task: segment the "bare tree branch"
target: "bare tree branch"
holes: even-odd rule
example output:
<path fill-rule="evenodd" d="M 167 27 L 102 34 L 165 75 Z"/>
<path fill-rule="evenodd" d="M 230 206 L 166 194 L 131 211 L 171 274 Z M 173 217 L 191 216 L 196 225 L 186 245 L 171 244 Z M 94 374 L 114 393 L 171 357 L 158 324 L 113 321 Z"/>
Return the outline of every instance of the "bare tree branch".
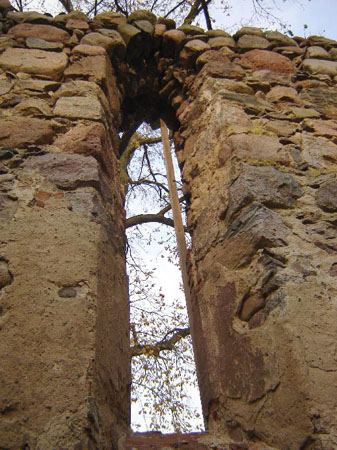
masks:
<path fill-rule="evenodd" d="M 211 0 L 195 0 L 195 1 L 191 7 L 190 11 L 186 17 L 185 16 L 184 24 L 191 24 L 199 14 L 202 11 L 204 11 L 207 26 L 210 26 L 209 30 L 210 28 L 211 30 L 211 24 L 212 23 L 208 24 L 208 19 L 210 22 L 210 19 L 207 6 L 210 4 Z"/>
<path fill-rule="evenodd" d="M 165 216 L 158 214 L 140 214 L 142 215 L 138 215 L 128 218 L 125 223 L 125 228 L 127 229 L 131 227 L 145 223 L 159 223 L 173 227 L 174 227 L 174 223 L 173 219 L 165 217 Z"/>
<path fill-rule="evenodd" d="M 155 356 L 159 356 L 160 352 L 167 350 L 173 350 L 175 345 L 182 339 L 190 334 L 190 328 L 176 328 L 168 333 L 166 335 L 162 340 L 154 344 L 138 344 L 131 347 L 131 357 L 143 355 Z M 167 339 L 167 336 L 173 332 L 174 333 L 171 337 Z"/>
<path fill-rule="evenodd" d="M 134 185 L 138 185 L 145 184 L 155 186 L 163 190 L 167 193 L 169 193 L 169 191 L 167 187 L 164 184 L 157 181 L 154 181 L 143 178 L 142 178 L 138 180 L 130 180 L 129 184 Z"/>
<path fill-rule="evenodd" d="M 126 229 L 138 225 L 145 223 L 159 223 L 174 227 L 174 223 L 173 219 L 164 217 L 166 216 L 163 215 L 171 209 L 171 205 L 169 204 L 157 213 L 155 214 L 142 214 L 131 217 L 126 219 L 125 226 Z M 180 204 L 185 198 L 184 196 L 179 198 Z M 187 228 L 185 226 L 185 232 L 187 232 Z"/>
<path fill-rule="evenodd" d="M 69 13 L 74 10 L 74 8 L 71 0 L 59 0 L 59 1 L 62 5 L 66 11 L 68 13 Z"/>
<path fill-rule="evenodd" d="M 169 11 L 164 17 L 166 18 L 169 17 L 170 13 L 171 14 L 177 9 L 185 3 L 185 0 L 183 0 L 176 5 L 170 10 Z"/>
<path fill-rule="evenodd" d="M 202 0 L 202 7 L 204 14 L 207 27 L 208 30 L 210 30 L 212 29 L 212 25 L 211 20 L 208 9 L 208 4 L 207 6 L 206 0 Z"/>

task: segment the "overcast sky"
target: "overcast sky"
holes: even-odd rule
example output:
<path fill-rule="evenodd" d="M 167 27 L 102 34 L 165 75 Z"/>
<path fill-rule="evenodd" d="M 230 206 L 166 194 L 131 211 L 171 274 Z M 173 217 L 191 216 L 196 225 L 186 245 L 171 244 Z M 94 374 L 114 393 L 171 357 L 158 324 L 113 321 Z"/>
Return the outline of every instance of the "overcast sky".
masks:
<path fill-rule="evenodd" d="M 337 16 L 337 0 L 262 0 L 261 2 L 269 11 L 288 25 L 290 30 L 297 36 L 322 35 L 332 38 L 337 39 L 337 26 L 336 22 Z M 254 16 L 253 0 L 232 0 L 228 2 L 232 5 L 229 11 L 229 16 L 221 12 L 220 8 L 212 8 L 213 17 L 216 17 L 216 25 L 226 28 L 233 33 L 242 25 L 257 25 L 268 29 L 279 28 L 276 23 L 274 27 L 266 20 Z M 304 24 L 309 27 L 304 29 Z"/>

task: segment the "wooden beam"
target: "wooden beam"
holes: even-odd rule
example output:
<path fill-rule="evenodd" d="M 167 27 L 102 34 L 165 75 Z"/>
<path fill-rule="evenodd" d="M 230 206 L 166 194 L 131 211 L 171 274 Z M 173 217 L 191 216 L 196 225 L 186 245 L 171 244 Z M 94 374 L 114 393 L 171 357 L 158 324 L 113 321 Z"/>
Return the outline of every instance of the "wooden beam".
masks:
<path fill-rule="evenodd" d="M 189 284 L 189 278 L 187 270 L 187 250 L 184 227 L 182 217 L 177 187 L 176 184 L 170 144 L 168 130 L 165 122 L 160 118 L 162 139 L 164 153 L 164 157 L 167 174 L 168 183 L 171 203 L 178 250 L 178 252 L 185 296 L 189 317 L 192 310 L 190 285 Z"/>

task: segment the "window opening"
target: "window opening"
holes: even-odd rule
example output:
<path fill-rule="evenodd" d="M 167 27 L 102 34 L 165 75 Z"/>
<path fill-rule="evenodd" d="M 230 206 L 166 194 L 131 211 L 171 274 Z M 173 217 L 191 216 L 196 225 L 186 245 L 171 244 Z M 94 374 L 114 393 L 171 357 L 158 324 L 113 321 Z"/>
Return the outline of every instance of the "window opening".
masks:
<path fill-rule="evenodd" d="M 199 394 L 185 301 L 183 292 L 168 188 L 160 132 L 154 132 L 144 123 L 130 141 L 134 147 L 127 170 L 128 182 L 125 204 L 127 213 L 127 262 L 130 291 L 132 368 L 132 428 L 136 431 L 189 432 L 203 430 L 203 425 Z M 179 169 L 175 159 L 175 174 L 179 176 Z M 183 197 L 181 190 L 181 181 L 177 180 L 180 190 L 179 197 Z"/>

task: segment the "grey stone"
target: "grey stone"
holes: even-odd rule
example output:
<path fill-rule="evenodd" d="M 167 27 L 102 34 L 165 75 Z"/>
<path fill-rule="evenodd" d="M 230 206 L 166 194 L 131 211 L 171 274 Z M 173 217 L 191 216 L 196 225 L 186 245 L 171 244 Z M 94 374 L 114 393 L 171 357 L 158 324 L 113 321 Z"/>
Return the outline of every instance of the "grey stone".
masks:
<path fill-rule="evenodd" d="M 193 67 L 198 56 L 205 51 L 210 50 L 210 46 L 206 43 L 198 39 L 194 39 L 186 43 L 183 49 L 179 54 L 179 58 L 182 64 L 186 67 Z"/>
<path fill-rule="evenodd" d="M 292 108 L 289 108 L 290 116 L 297 119 L 312 118 L 318 118 L 320 117 L 320 113 L 314 109 L 312 108 L 290 107 Z"/>
<path fill-rule="evenodd" d="M 302 154 L 304 160 L 308 163 L 310 167 L 317 169 L 326 169 L 331 168 L 331 164 L 337 165 L 337 146 L 326 138 L 313 136 L 307 133 L 303 133 L 302 138 L 302 145 L 303 149 Z"/>
<path fill-rule="evenodd" d="M 320 113 L 325 115 L 330 118 L 335 119 L 337 118 L 337 92 L 334 88 L 322 87 L 313 87 L 315 88 L 303 89 L 300 93 L 300 98 L 304 100 Z M 320 61 L 323 63 L 332 63 L 327 61 Z"/>
<path fill-rule="evenodd" d="M 16 155 L 14 154 L 18 154 L 18 151 L 8 146 L 7 146 L 0 148 L 0 160 L 3 160 L 10 159 Z M 3 178 L 2 179 L 3 181 Z"/>
<path fill-rule="evenodd" d="M 58 291 L 58 295 L 62 298 L 75 298 L 77 293 L 75 288 L 71 287 L 63 287 Z"/>
<path fill-rule="evenodd" d="M 308 38 L 310 45 L 315 46 L 322 46 L 324 47 L 337 46 L 337 41 L 320 36 L 313 35 Z"/>
<path fill-rule="evenodd" d="M 6 48 L 10 48 L 15 46 L 16 44 L 15 40 L 10 38 L 7 36 L 0 36 L 0 51 L 2 51 L 6 49 Z"/>
<path fill-rule="evenodd" d="M 133 21 L 133 25 L 139 29 L 144 33 L 150 36 L 152 36 L 154 31 L 154 25 L 150 22 L 146 20 L 138 20 L 134 22 Z"/>
<path fill-rule="evenodd" d="M 166 26 L 167 30 L 175 29 L 176 28 L 176 24 L 174 20 L 169 18 L 160 17 L 157 21 L 158 24 L 162 24 Z"/>
<path fill-rule="evenodd" d="M 272 167 L 262 166 L 251 166 L 247 164 L 243 164 L 241 174 L 233 184 L 230 189 L 228 215 L 230 216 L 253 202 L 259 202 L 270 208 L 293 208 L 297 199 L 303 195 L 303 191 L 301 185 L 296 181 L 292 175 L 279 171 Z"/>
<path fill-rule="evenodd" d="M 142 43 L 143 45 L 142 38 L 142 32 L 137 28 L 132 25 L 128 24 L 119 25 L 117 29 L 124 41 L 128 48 L 128 54 L 131 59 L 137 58 L 137 57 L 141 56 L 144 49 Z"/>
<path fill-rule="evenodd" d="M 235 48 L 236 45 L 234 40 L 230 37 L 220 36 L 217 37 L 209 38 L 208 43 L 210 45 L 211 49 L 219 49 L 223 47 L 226 47 Z"/>
<path fill-rule="evenodd" d="M 10 82 L 4 80 L 0 80 L 0 95 L 3 95 L 9 92 L 12 86 Z"/>
<path fill-rule="evenodd" d="M 221 29 L 216 29 L 214 30 L 207 30 L 206 34 L 211 38 L 218 37 L 231 37 L 231 35 L 227 32 Z"/>
<path fill-rule="evenodd" d="M 266 39 L 262 37 L 255 35 L 250 35 L 244 34 L 246 35 L 241 36 L 237 42 L 237 47 L 242 50 L 261 49 L 266 49 L 270 47 L 270 42 Z"/>
<path fill-rule="evenodd" d="M 52 117 L 52 111 L 50 107 L 46 101 L 42 99 L 32 98 L 28 98 L 19 103 L 14 109 L 15 112 L 25 116 L 41 116 Z"/>
<path fill-rule="evenodd" d="M 80 44 L 81 45 L 101 46 L 101 47 L 105 48 L 109 55 L 116 55 L 119 57 L 125 57 L 126 48 L 125 44 L 121 36 L 117 31 L 113 30 L 105 30 L 109 33 L 96 32 L 87 34 L 81 39 Z"/>
<path fill-rule="evenodd" d="M 274 44 L 288 46 L 292 46 L 297 47 L 297 44 L 295 40 L 277 31 L 272 31 L 265 34 L 265 38 L 272 42 Z"/>
<path fill-rule="evenodd" d="M 308 48 L 306 54 L 306 58 L 329 59 L 330 59 L 330 55 L 324 48 L 317 46 L 313 46 Z"/>
<path fill-rule="evenodd" d="M 221 263 L 232 270 L 249 264 L 258 249 L 277 247 L 287 245 L 287 236 L 290 231 L 283 221 L 280 215 L 261 205 L 257 204 L 251 204 L 230 224 L 227 231 L 223 237 L 222 258 Z"/>
<path fill-rule="evenodd" d="M 35 79 L 30 79 L 24 80 L 26 79 L 20 80 L 20 79 L 16 81 L 16 82 L 14 90 L 33 92 L 46 92 L 49 90 L 53 91 L 54 90 L 59 86 L 59 83 L 52 81 L 41 80 Z"/>
<path fill-rule="evenodd" d="M 88 16 L 84 13 L 78 10 L 74 10 L 67 14 L 60 14 L 54 17 L 54 22 L 57 24 L 61 24 L 65 25 L 70 19 L 86 21 L 88 22 L 89 20 Z"/>
<path fill-rule="evenodd" d="M 236 32 L 234 36 L 236 37 L 234 38 L 239 38 L 244 35 L 251 35 L 256 36 L 263 37 L 264 35 L 263 31 L 259 28 L 255 27 L 251 27 L 247 26 L 248 27 L 243 27 Z"/>
<path fill-rule="evenodd" d="M 26 11 L 24 12 L 10 12 L 7 14 L 7 18 L 14 21 L 14 22 L 19 23 L 26 22 L 44 24 L 48 24 L 53 22 L 53 18 L 51 16 L 37 12 L 33 11 Z"/>
<path fill-rule="evenodd" d="M 183 32 L 188 36 L 191 35 L 189 36 L 204 34 L 204 30 L 200 27 L 186 24 L 179 27 L 177 29 Z"/>
<path fill-rule="evenodd" d="M 54 109 L 54 114 L 58 116 L 65 117 L 73 119 L 80 119 L 78 118 L 86 119 L 99 120 L 104 117 L 104 113 L 101 104 L 97 98 L 87 97 L 61 97 L 57 102 Z"/>
<path fill-rule="evenodd" d="M 331 48 L 329 52 L 330 58 L 336 61 L 337 61 L 337 48 Z"/>
<path fill-rule="evenodd" d="M 146 20 L 155 25 L 155 24 L 157 20 L 156 16 L 151 11 L 145 10 L 135 10 L 130 14 L 128 18 L 128 22 L 132 23 L 135 21 L 142 20 Z"/>
<path fill-rule="evenodd" d="M 33 37 L 28 37 L 26 40 L 26 45 L 28 48 L 32 48 L 44 50 L 57 50 L 61 51 L 63 49 L 64 45 L 60 42 L 49 42 L 45 40 Z"/>
<path fill-rule="evenodd" d="M 116 29 L 119 25 L 125 24 L 127 23 L 127 19 L 122 14 L 110 11 L 106 11 L 95 16 L 93 20 L 93 24 L 97 27 L 99 28 L 104 27 L 108 27 Z"/>
<path fill-rule="evenodd" d="M 301 66 L 303 70 L 310 72 L 308 73 L 317 74 L 325 74 L 334 76 L 337 75 L 337 62 L 333 61 L 329 61 L 317 59 L 307 59 L 303 61 L 302 66 Z"/>
<path fill-rule="evenodd" d="M 315 196 L 316 202 L 321 209 L 328 212 L 337 212 L 337 180 L 332 180 L 327 182 L 323 183 L 317 191 Z"/>
<path fill-rule="evenodd" d="M 0 261 L 0 289 L 8 285 L 12 282 L 12 276 L 9 270 L 7 261 L 1 260 Z"/>

